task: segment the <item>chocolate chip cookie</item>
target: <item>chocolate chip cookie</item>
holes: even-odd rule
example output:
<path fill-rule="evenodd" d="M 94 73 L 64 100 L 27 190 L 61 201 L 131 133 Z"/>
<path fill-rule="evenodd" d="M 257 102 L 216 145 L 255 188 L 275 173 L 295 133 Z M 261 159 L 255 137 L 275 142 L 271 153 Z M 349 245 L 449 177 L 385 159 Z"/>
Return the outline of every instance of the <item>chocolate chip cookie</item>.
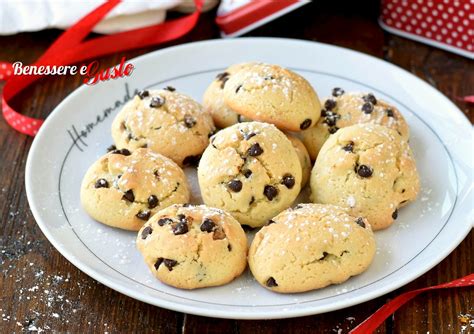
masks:
<path fill-rule="evenodd" d="M 312 172 L 310 182 L 313 202 L 317 203 L 332 204 L 348 208 L 353 215 L 366 217 L 375 231 L 391 225 L 398 215 L 398 209 L 416 198 L 420 187 L 420 183 L 414 158 L 406 140 L 395 130 L 384 126 L 367 123 L 342 128 L 325 142 L 319 154 Z"/>
<path fill-rule="evenodd" d="M 360 123 L 372 123 L 386 126 L 398 131 L 401 136 L 407 141 L 409 137 L 409 128 L 404 118 L 397 108 L 378 98 L 372 93 L 345 92 L 342 88 L 334 88 L 331 96 L 324 101 L 321 112 L 321 117 L 314 127 L 301 132 L 302 139 L 309 152 L 312 159 L 315 160 L 322 146 L 329 136 L 335 133 L 341 128 Z"/>
<path fill-rule="evenodd" d="M 148 149 L 141 148 L 136 150 L 132 153 L 126 149 L 114 150 L 103 156 L 90 167 L 84 177 L 81 188 L 81 202 L 86 212 L 94 219 L 109 226 L 130 230 L 138 230 L 155 213 L 161 209 L 176 203 L 188 203 L 190 195 L 188 184 L 184 173 L 179 166 L 171 160 Z"/>
<path fill-rule="evenodd" d="M 300 204 L 294 209 L 289 209 L 280 213 L 256 234 L 249 251 L 248 260 L 251 271 L 258 282 L 263 286 L 275 292 L 286 293 L 302 292 L 322 288 L 331 284 L 337 284 L 345 281 L 350 277 L 364 272 L 370 265 L 374 257 L 376 249 L 374 236 L 370 226 L 366 219 L 348 214 L 348 210 L 332 205 L 310 204 Z"/>
<path fill-rule="evenodd" d="M 205 204 L 223 209 L 232 214 L 240 223 L 254 227 L 262 226 L 269 219 L 282 210 L 288 208 L 293 202 L 299 193 L 302 179 L 302 170 L 296 151 L 287 137 L 272 124 L 256 122 L 238 123 L 220 131 L 211 138 L 211 143 L 204 152 L 198 168 L 198 178 L 203 200 Z"/>
<path fill-rule="evenodd" d="M 222 285 L 231 281 L 242 273 L 246 267 L 247 243 L 246 235 L 239 223 L 230 215 L 221 210 L 204 206 L 182 205 L 173 205 L 160 211 L 149 220 L 139 232 L 136 241 L 138 249 L 142 254 L 147 265 L 155 277 L 164 283 L 182 289 L 191 289 Z"/>
<path fill-rule="evenodd" d="M 201 105 L 189 96 L 179 93 L 172 86 L 162 90 L 145 90 L 140 92 L 130 101 L 124 107 L 114 120 L 112 126 L 112 134 L 116 147 L 123 148 L 133 151 L 139 148 L 147 148 L 171 158 L 180 166 L 196 163 L 209 141 L 209 137 L 214 133 L 215 129 L 211 116 L 203 110 Z"/>

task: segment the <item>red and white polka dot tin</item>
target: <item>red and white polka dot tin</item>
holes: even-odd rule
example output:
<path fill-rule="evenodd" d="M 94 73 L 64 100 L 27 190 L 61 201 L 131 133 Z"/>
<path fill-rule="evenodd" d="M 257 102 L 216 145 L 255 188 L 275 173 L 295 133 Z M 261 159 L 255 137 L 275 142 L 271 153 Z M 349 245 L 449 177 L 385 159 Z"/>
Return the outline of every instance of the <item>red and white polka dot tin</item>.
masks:
<path fill-rule="evenodd" d="M 440 48 L 474 59 L 474 0 L 382 0 L 382 7 L 380 21 L 382 28 L 392 33 Z"/>

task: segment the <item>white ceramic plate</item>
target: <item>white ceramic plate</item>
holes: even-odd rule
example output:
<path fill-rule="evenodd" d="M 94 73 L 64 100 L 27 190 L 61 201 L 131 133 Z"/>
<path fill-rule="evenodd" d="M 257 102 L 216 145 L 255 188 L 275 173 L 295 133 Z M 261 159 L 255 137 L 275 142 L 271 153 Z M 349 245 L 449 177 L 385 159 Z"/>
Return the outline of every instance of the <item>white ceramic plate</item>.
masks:
<path fill-rule="evenodd" d="M 455 105 L 429 85 L 397 67 L 369 56 L 337 47 L 312 42 L 266 38 L 250 39 L 204 41 L 165 49 L 131 60 L 136 68 L 131 77 L 79 88 L 62 102 L 50 115 L 34 141 L 28 158 L 26 170 L 26 189 L 32 211 L 44 234 L 67 259 L 87 274 L 109 287 L 141 301 L 182 312 L 214 317 L 252 319 L 294 317 L 336 310 L 369 300 L 389 292 L 413 280 L 440 262 L 460 243 L 472 227 L 473 200 L 472 177 L 472 126 Z M 111 121 L 123 103 L 136 89 L 172 86 L 200 100 L 205 89 L 215 76 L 230 64 L 253 60 L 269 62 L 289 67 L 307 78 L 322 97 L 329 95 L 332 88 L 338 86 L 347 90 L 370 91 L 398 107 L 407 119 L 411 129 L 410 143 L 414 151 L 422 182 L 422 190 L 418 200 L 400 211 L 398 220 L 391 228 L 376 233 L 378 249 L 374 262 L 366 272 L 342 284 L 307 293 L 284 295 L 271 292 L 259 286 L 248 271 L 230 284 L 220 287 L 186 291 L 166 286 L 153 278 L 134 246 L 135 233 L 110 228 L 94 221 L 82 210 L 79 198 L 80 183 L 87 169 L 106 149 L 112 142 L 110 131 Z M 199 190 L 193 186 L 194 201 L 199 201 Z M 194 172 L 188 169 L 192 184 L 196 184 Z"/>

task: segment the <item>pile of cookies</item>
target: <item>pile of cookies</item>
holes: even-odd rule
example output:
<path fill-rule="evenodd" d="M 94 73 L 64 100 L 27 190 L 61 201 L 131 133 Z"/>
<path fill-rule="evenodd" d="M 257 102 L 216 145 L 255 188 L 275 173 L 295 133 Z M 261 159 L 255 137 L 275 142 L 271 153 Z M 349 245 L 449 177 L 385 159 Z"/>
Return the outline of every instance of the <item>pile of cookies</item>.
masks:
<path fill-rule="evenodd" d="M 376 248 L 373 230 L 388 228 L 397 218 L 399 209 L 416 198 L 420 186 L 414 158 L 408 144 L 409 128 L 398 109 L 368 93 L 345 92 L 342 88 L 334 88 L 331 96 L 321 102 L 313 87 L 301 76 L 280 66 L 262 63 L 244 63 L 231 66 L 211 83 L 203 96 L 203 105 L 170 87 L 159 90 L 143 90 L 127 103 L 113 121 L 112 134 L 115 145 L 88 169 L 82 184 L 81 201 L 88 214 L 101 223 L 127 230 L 138 231 L 137 246 L 150 270 L 161 281 L 177 288 L 190 289 L 226 284 L 243 273 L 248 263 L 255 280 L 270 290 L 283 293 L 303 292 L 342 282 L 366 270 L 372 262 Z M 196 165 L 199 185 L 204 205 L 192 204 L 189 185 L 182 167 Z M 291 207 L 309 180 L 312 202 Z M 243 225 L 258 230 L 249 248 Z"/>

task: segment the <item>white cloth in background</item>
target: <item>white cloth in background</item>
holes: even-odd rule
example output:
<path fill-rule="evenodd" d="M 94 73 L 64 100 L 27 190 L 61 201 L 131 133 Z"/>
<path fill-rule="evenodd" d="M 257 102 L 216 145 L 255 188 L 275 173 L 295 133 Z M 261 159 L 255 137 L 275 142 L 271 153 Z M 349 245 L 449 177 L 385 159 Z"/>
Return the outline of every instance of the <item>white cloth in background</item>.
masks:
<path fill-rule="evenodd" d="M 25 32 L 36 31 L 49 28 L 57 28 L 64 29 L 72 25 L 85 15 L 101 4 L 106 0 L 0 0 L 0 35 L 8 35 L 20 32 Z M 99 33 L 113 33 L 156 24 L 164 21 L 166 16 L 166 11 L 181 4 L 186 1 L 180 0 L 124 0 L 118 5 L 92 30 Z"/>

